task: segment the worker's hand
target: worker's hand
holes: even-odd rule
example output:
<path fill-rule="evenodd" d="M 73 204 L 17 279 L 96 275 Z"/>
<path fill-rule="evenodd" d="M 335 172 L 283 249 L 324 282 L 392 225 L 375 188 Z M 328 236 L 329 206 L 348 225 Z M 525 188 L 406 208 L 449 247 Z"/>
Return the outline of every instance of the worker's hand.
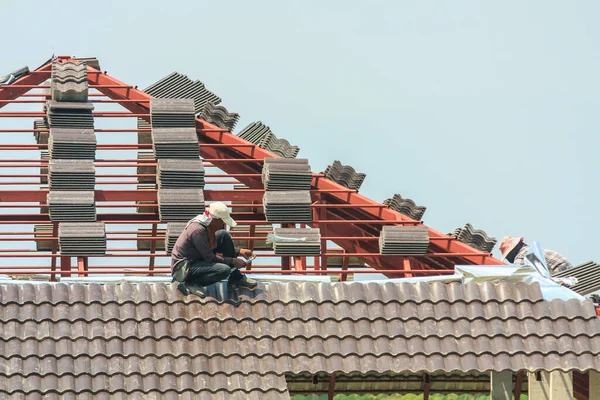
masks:
<path fill-rule="evenodd" d="M 239 255 L 247 260 L 253 256 L 253 251 L 249 249 L 240 249 Z"/>
<path fill-rule="evenodd" d="M 234 267 L 239 269 L 243 269 L 246 265 L 244 261 L 238 258 L 233 258 L 232 263 Z"/>

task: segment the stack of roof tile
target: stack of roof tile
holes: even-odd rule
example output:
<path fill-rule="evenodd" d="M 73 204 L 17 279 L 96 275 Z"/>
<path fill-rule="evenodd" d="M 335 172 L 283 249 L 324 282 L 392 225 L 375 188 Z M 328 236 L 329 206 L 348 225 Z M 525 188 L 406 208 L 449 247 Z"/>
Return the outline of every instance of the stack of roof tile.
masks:
<path fill-rule="evenodd" d="M 208 286 L 206 298 L 182 295 L 175 284 L 130 283 L 114 284 L 0 284 L 0 318 L 4 327 L 0 349 L 3 361 L 0 398 L 147 399 L 290 400 L 285 376 L 296 374 L 370 374 L 411 373 L 422 379 L 423 374 L 504 371 L 600 370 L 600 321 L 591 300 L 545 300 L 538 284 L 510 283 L 432 283 L 362 282 L 351 283 L 275 282 L 266 285 L 262 283 L 252 292 L 242 289 L 230 291 L 226 282 Z"/>
<path fill-rule="evenodd" d="M 48 215 L 49 214 L 49 210 L 47 206 L 47 195 L 45 200 L 39 202 L 40 206 L 40 214 L 44 214 Z M 49 190 L 49 187 L 46 185 L 40 185 L 40 189 L 41 191 L 45 191 Z"/>
<path fill-rule="evenodd" d="M 95 190 L 95 168 L 93 160 L 73 160 L 53 159 L 49 161 L 49 184 L 50 190 L 68 190 L 91 191 Z"/>
<path fill-rule="evenodd" d="M 299 223 L 312 221 L 312 212 L 310 191 L 266 191 L 263 197 L 263 205 L 265 212 L 267 221 L 272 222 L 291 222 L 289 223 L 297 222 Z"/>
<path fill-rule="evenodd" d="M 327 167 L 324 173 L 326 178 L 331 180 L 341 185 L 350 189 L 358 191 L 364 180 L 367 174 L 361 173 L 357 173 L 353 167 L 349 166 L 344 166 L 339 160 L 335 160 L 333 164 Z"/>
<path fill-rule="evenodd" d="M 204 188 L 205 184 L 204 173 L 204 168 L 202 160 L 198 159 L 158 159 L 158 178 L 159 188 Z"/>
<path fill-rule="evenodd" d="M 295 158 L 300 150 L 297 146 L 292 146 L 286 139 L 278 139 L 276 135 L 271 131 L 269 127 L 260 121 L 249 124 L 237 136 L 246 140 L 272 152 L 273 153 L 285 158 Z"/>
<path fill-rule="evenodd" d="M 34 129 L 33 135 L 35 139 L 37 144 L 48 144 L 49 133 L 48 131 L 49 127 L 47 121 L 44 119 L 35 119 L 33 129 Z M 42 132 L 36 132 L 35 130 L 42 130 Z"/>
<path fill-rule="evenodd" d="M 150 103 L 151 125 L 152 128 L 195 128 L 194 103 L 192 99 L 151 99 Z"/>
<path fill-rule="evenodd" d="M 87 67 L 85 63 L 64 62 L 66 63 L 53 62 L 52 66 L 51 87 L 52 99 L 57 101 L 66 102 L 87 102 L 88 98 L 88 84 Z"/>
<path fill-rule="evenodd" d="M 259 236 L 264 237 L 269 233 L 273 233 L 273 225 L 269 224 L 259 225 L 255 225 L 255 231 L 254 235 L 250 235 L 250 225 L 243 225 L 243 223 L 239 223 L 234 227 L 229 228 L 232 235 L 233 241 L 235 246 L 245 248 L 250 248 L 249 240 L 239 239 L 235 237 Z M 272 245 L 266 243 L 266 240 L 253 240 L 253 250 L 272 250 Z M 242 211 L 241 208 L 236 208 L 237 211 Z M 233 201 L 232 204 L 236 204 Z"/>
<path fill-rule="evenodd" d="M 151 124 L 143 119 L 138 117 L 137 121 L 137 125 L 138 133 L 137 131 L 138 143 L 141 144 L 152 144 Z M 141 132 L 140 131 L 140 130 L 146 130 Z"/>
<path fill-rule="evenodd" d="M 80 159 L 95 160 L 97 142 L 95 134 L 92 129 L 79 129 L 71 128 L 67 129 L 51 127 L 48 143 L 50 156 L 54 159 Z"/>
<path fill-rule="evenodd" d="M 0 86 L 12 84 L 15 81 L 21 77 L 26 75 L 30 73 L 30 69 L 26 66 L 21 68 L 20 68 L 4 76 L 0 76 Z"/>
<path fill-rule="evenodd" d="M 600 290 L 600 264 L 590 261 L 554 275 L 557 277 L 575 277 L 578 281 L 575 286 L 570 287 L 570 289 L 582 295 L 587 295 L 596 292 Z"/>
<path fill-rule="evenodd" d="M 36 246 L 36 251 L 52 251 L 53 244 L 52 240 L 39 240 L 39 239 L 52 237 L 53 233 L 53 224 L 34 224 L 34 235 Z"/>
<path fill-rule="evenodd" d="M 95 195 L 94 191 L 49 191 L 47 197 L 47 202 L 49 210 L 50 219 L 55 222 L 90 222 L 96 220 Z"/>
<path fill-rule="evenodd" d="M 164 222 L 183 221 L 187 221 L 204 211 L 205 206 L 203 192 L 201 189 L 160 189 L 158 192 L 158 199 L 160 220 Z"/>
<path fill-rule="evenodd" d="M 99 61 L 96 57 L 79 57 L 76 59 L 80 62 L 84 63 L 88 66 L 98 70 L 102 69 L 100 67 Z"/>
<path fill-rule="evenodd" d="M 147 206 L 143 205 L 150 204 L 155 204 L 155 201 L 142 201 L 138 200 L 137 202 L 136 200 L 137 210 L 138 213 L 154 213 L 157 211 L 155 207 Z M 156 190 L 156 183 L 143 183 L 137 185 L 136 188 L 138 191 L 143 190 Z"/>
<path fill-rule="evenodd" d="M 383 226 L 379 239 L 380 253 L 385 254 L 411 255 L 426 254 L 429 244 L 428 228 L 425 226 Z"/>
<path fill-rule="evenodd" d="M 276 228 L 274 231 L 274 235 L 282 238 L 297 239 L 305 239 L 302 241 L 276 241 L 273 243 L 273 247 L 275 254 L 280 255 L 305 256 L 316 256 L 320 255 L 321 247 L 321 240 L 320 229 L 304 228 Z"/>
<path fill-rule="evenodd" d="M 167 227 L 166 234 L 164 244 L 167 254 L 171 254 L 173 248 L 177 240 L 185 228 L 187 223 L 185 222 L 168 222 Z"/>
<path fill-rule="evenodd" d="M 193 99 L 195 112 L 197 114 L 201 113 L 205 105 L 209 102 L 216 105 L 221 103 L 221 98 L 206 89 L 204 84 L 200 80 L 193 81 L 185 75 L 174 72 L 146 88 L 144 92 L 151 95 L 156 98 L 166 98 Z"/>
<path fill-rule="evenodd" d="M 58 229 L 59 245 L 61 255 L 78 256 L 96 256 L 105 255 L 107 246 L 106 241 L 106 235 L 104 222 L 71 223 L 61 222 Z"/>
<path fill-rule="evenodd" d="M 200 155 L 198 140 L 195 128 L 152 128 L 152 141 L 155 158 L 160 159 L 164 158 L 173 159 L 180 159 L 189 158 L 198 159 Z"/>
<path fill-rule="evenodd" d="M 148 176 L 138 176 L 138 183 L 150 183 L 154 184 L 156 181 L 156 174 L 157 170 L 156 163 L 153 152 L 151 151 L 139 151 L 137 154 L 138 165 L 137 170 L 137 174 L 142 175 L 150 175 Z M 149 162 L 144 162 L 147 160 Z M 149 165 L 142 165 L 147 164 Z"/>
<path fill-rule="evenodd" d="M 232 132 L 240 117 L 238 113 L 230 113 L 226 108 L 222 106 L 218 106 L 211 102 L 207 102 L 201 114 L 200 113 L 200 118 L 221 128 Z"/>
<path fill-rule="evenodd" d="M 419 221 L 422 219 L 423 215 L 426 210 L 426 206 L 417 206 L 413 200 L 404 198 L 399 194 L 394 194 L 393 198 L 387 199 L 382 203 L 388 205 L 392 209 L 409 217 L 415 220 Z"/>
<path fill-rule="evenodd" d="M 493 237 L 489 237 L 485 231 L 481 230 L 474 229 L 470 223 L 467 223 L 464 228 L 459 228 L 455 229 L 454 233 L 449 236 L 455 237 L 459 241 L 464 243 L 476 249 L 487 253 L 491 253 L 494 247 L 497 242 L 497 239 Z"/>
<path fill-rule="evenodd" d="M 266 190 L 311 190 L 312 172 L 307 159 L 268 158 L 265 158 L 262 170 L 262 181 Z"/>
<path fill-rule="evenodd" d="M 44 184 L 44 185 L 48 184 L 48 173 L 49 175 L 48 163 L 50 158 L 49 153 L 49 151 L 45 150 L 41 150 L 40 153 L 41 164 L 40 169 L 40 184 Z"/>
<path fill-rule="evenodd" d="M 93 103 L 81 102 L 59 102 L 51 100 L 46 103 L 45 108 L 49 126 L 52 128 L 94 129 L 94 120 L 92 112 L 94 108 Z"/>
<path fill-rule="evenodd" d="M 165 244 L 163 240 L 157 240 L 145 239 L 155 236 L 162 236 L 166 235 L 166 229 L 157 229 L 155 235 L 152 234 L 152 229 L 137 229 L 137 237 L 142 240 L 137 240 L 137 251 L 147 251 L 151 250 L 152 243 L 155 243 L 155 251 L 165 251 Z"/>

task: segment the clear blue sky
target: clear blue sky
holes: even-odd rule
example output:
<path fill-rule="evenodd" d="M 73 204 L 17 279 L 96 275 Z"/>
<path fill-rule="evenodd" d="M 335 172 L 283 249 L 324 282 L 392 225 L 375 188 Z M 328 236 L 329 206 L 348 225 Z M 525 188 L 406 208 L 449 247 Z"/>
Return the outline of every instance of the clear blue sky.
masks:
<path fill-rule="evenodd" d="M 469 222 L 499 239 L 505 235 L 523 236 L 568 256 L 575 264 L 599 258 L 597 227 L 600 223 L 600 141 L 598 133 L 600 126 L 600 49 L 599 1 L 406 2 L 402 1 L 227 1 L 120 1 L 93 2 L 69 1 L 6 2 L 2 7 L 2 51 L 0 76 L 26 64 L 34 68 L 53 55 L 96 56 L 111 75 L 142 88 L 175 70 L 200 80 L 224 99 L 222 104 L 241 115 L 239 129 L 258 119 L 268 124 L 276 134 L 301 147 L 300 157 L 306 157 L 318 173 L 336 158 L 368 175 L 360 192 L 380 202 L 396 192 L 428 207 L 423 221 L 445 233 Z"/>

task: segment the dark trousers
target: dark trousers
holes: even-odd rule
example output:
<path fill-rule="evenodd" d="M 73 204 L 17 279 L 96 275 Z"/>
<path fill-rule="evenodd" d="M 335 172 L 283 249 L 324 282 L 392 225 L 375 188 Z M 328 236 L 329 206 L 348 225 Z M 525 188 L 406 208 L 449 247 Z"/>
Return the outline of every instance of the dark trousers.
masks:
<path fill-rule="evenodd" d="M 192 263 L 189 274 L 186 280 L 187 284 L 194 284 L 202 286 L 207 286 L 227 278 L 231 281 L 236 281 L 242 278 L 241 272 L 236 268 L 223 263 L 201 261 L 197 261 Z M 220 253 L 224 256 L 234 258 L 236 257 L 234 244 L 231 235 L 225 230 L 220 230 L 215 233 L 217 246 L 213 251 L 215 254 Z"/>

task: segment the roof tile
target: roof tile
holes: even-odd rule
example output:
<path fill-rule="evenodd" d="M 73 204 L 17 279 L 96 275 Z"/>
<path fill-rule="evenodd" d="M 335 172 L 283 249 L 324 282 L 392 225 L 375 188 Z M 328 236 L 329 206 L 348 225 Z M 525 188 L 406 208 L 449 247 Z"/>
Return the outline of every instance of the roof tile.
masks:
<path fill-rule="evenodd" d="M 275 283 L 260 286 L 255 292 L 231 292 L 226 284 L 213 285 L 206 299 L 182 295 L 175 284 L 0 284 L 0 360 L 0 394 L 18 398 L 36 398 L 66 395 L 81 398 L 158 398 L 232 398 L 280 399 L 288 396 L 285 373 L 347 373 L 428 372 L 560 369 L 571 370 L 600 369 L 600 322 L 590 301 L 560 300 L 544 301 L 538 285 L 500 283 L 466 284 L 373 282 L 369 283 Z"/>

